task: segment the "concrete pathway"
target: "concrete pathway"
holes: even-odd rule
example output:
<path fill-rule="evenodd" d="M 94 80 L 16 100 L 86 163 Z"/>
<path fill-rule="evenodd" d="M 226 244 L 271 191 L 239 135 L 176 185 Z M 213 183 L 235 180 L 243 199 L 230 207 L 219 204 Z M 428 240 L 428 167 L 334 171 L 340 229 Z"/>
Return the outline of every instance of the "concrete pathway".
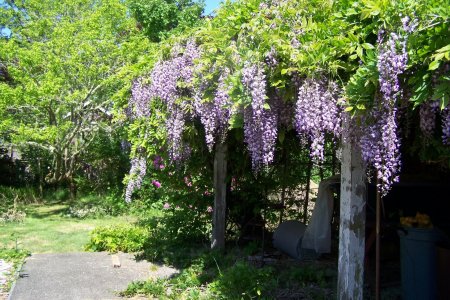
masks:
<path fill-rule="evenodd" d="M 53 254 L 35 254 L 28 258 L 21 271 L 18 279 L 10 295 L 10 300 L 28 300 L 43 299 L 47 300 L 106 299 L 120 299 L 115 292 L 124 290 L 131 281 L 145 280 L 151 277 L 166 277 L 175 274 L 177 270 L 163 266 L 155 266 L 145 261 L 136 261 L 133 255 L 120 253 L 113 257 L 107 253 L 75 253 Z M 120 262 L 120 267 L 113 267 L 117 262 L 117 257 Z"/>

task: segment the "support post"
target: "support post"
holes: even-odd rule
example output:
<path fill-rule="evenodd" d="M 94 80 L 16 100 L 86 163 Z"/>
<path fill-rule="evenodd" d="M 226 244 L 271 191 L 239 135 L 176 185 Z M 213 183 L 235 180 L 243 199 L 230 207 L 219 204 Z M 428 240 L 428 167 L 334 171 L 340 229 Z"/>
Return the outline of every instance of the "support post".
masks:
<path fill-rule="evenodd" d="M 337 299 L 363 299 L 364 267 L 365 243 L 365 222 L 366 216 L 365 212 L 367 191 L 365 170 L 362 160 L 360 151 L 354 141 L 348 136 L 344 136 L 342 144 L 341 187 L 340 210 L 339 247 L 338 276 Z M 344 126 L 350 126 L 347 122 Z M 344 129 L 344 133 L 349 131 Z"/>
<path fill-rule="evenodd" d="M 225 249 L 225 226 L 226 204 L 226 184 L 225 180 L 226 178 L 227 164 L 226 157 L 227 147 L 225 143 L 218 143 L 215 148 L 214 167 L 214 199 L 213 222 L 211 246 L 212 249 Z"/>
<path fill-rule="evenodd" d="M 381 185 L 381 181 L 378 177 L 377 181 L 376 204 L 376 259 L 375 263 L 376 275 L 376 281 L 375 296 L 376 300 L 380 300 L 381 294 L 380 295 L 381 290 L 380 273 L 380 247 L 381 243 L 380 239 L 381 223 L 380 217 L 381 219 L 381 194 L 377 187 Z"/>
<path fill-rule="evenodd" d="M 313 164 L 311 157 L 309 157 L 309 160 L 307 170 L 307 176 L 305 197 L 303 206 L 303 210 L 304 214 L 303 217 L 303 221 L 306 225 L 308 221 L 308 209 L 309 201 L 310 189 L 311 175 Z"/>

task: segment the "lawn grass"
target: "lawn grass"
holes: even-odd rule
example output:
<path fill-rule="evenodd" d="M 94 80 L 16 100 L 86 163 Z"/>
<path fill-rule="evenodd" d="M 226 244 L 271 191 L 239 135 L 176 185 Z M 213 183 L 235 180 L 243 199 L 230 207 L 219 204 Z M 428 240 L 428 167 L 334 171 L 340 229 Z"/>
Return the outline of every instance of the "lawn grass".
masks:
<path fill-rule="evenodd" d="M 89 232 L 98 226 L 105 226 L 123 223 L 130 223 L 136 219 L 129 216 L 109 217 L 78 219 L 65 216 L 68 206 L 69 205 L 56 203 L 57 204 L 36 204 L 28 205 L 23 208 L 27 215 L 23 223 L 12 223 L 0 224 L 0 248 L 14 248 L 25 249 L 33 253 L 52 253 L 75 252 L 83 251 L 85 245 L 89 239 Z"/>

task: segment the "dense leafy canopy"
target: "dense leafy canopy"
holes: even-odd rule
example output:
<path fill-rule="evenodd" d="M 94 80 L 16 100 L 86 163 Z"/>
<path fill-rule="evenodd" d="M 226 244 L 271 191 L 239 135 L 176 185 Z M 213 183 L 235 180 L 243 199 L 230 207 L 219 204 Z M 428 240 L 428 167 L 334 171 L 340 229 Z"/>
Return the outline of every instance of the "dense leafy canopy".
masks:
<path fill-rule="evenodd" d="M 425 106 L 431 101 L 439 101 L 441 126 L 434 126 L 442 137 L 440 144 L 445 149 L 443 156 L 448 158 L 448 147 L 444 146 L 448 139 L 449 60 L 450 56 L 449 8 L 444 1 L 415 1 L 363 0 L 355 2 L 343 1 L 271 1 L 249 0 L 224 3 L 214 18 L 208 20 L 199 28 L 168 40 L 161 45 L 161 59 L 149 77 L 145 75 L 138 80 L 141 90 L 152 89 L 160 78 L 154 75 L 162 65 L 172 64 L 172 75 L 165 73 L 167 85 L 162 85 L 160 93 L 147 95 L 144 106 L 150 109 L 142 122 L 157 124 L 161 109 L 167 109 L 166 131 L 168 139 L 159 139 L 164 143 L 158 148 L 144 146 L 155 143 L 155 131 L 140 131 L 140 135 L 134 135 L 134 144 L 139 146 L 139 152 L 151 157 L 163 150 L 190 149 L 196 145 L 189 145 L 189 136 L 198 116 L 206 131 L 206 141 L 211 150 L 213 143 L 223 138 L 223 124 L 229 122 L 229 128 L 243 128 L 247 148 L 252 157 L 254 169 L 258 170 L 272 162 L 277 141 L 281 143 L 285 132 L 296 128 L 303 145 L 310 145 L 313 158 L 320 159 L 325 139 L 331 136 L 339 138 L 341 109 L 345 110 L 351 119 L 354 137 L 359 139 L 365 161 L 373 167 L 382 183 L 380 190 L 385 194 L 397 177 L 400 167 L 400 151 L 399 120 L 403 117 L 397 108 Z M 175 63 L 190 51 L 192 43 L 196 44 L 199 57 L 187 64 Z M 295 115 L 291 113 L 296 104 Z"/>
<path fill-rule="evenodd" d="M 175 32 L 182 32 L 197 25 L 203 12 L 204 4 L 201 2 L 195 2 L 188 0 L 181 0 L 177 1 L 171 0 L 130 0 L 129 3 L 130 10 L 132 11 L 134 16 L 144 30 L 145 34 L 149 37 L 151 41 L 157 42 Z"/>
<path fill-rule="evenodd" d="M 44 173 L 48 182 L 59 182 L 73 179 L 74 172 L 80 169 L 83 156 L 87 157 L 87 147 L 97 144 L 100 135 L 105 143 L 118 143 L 120 132 L 112 122 L 114 99 L 123 97 L 123 93 L 129 90 L 129 80 L 127 76 L 133 77 L 134 68 L 139 68 L 142 54 L 149 51 L 150 46 L 146 38 L 136 31 L 134 20 L 127 15 L 127 8 L 119 1 L 81 1 L 6 1 L 2 6 L 0 23 L 11 30 L 11 36 L 0 39 L 1 48 L 0 59 L 7 72 L 10 79 L 0 84 L 0 130 L 2 139 L 11 144 L 21 146 L 23 154 L 26 149 L 31 149 L 31 158 L 42 157 L 50 157 L 48 174 Z"/>

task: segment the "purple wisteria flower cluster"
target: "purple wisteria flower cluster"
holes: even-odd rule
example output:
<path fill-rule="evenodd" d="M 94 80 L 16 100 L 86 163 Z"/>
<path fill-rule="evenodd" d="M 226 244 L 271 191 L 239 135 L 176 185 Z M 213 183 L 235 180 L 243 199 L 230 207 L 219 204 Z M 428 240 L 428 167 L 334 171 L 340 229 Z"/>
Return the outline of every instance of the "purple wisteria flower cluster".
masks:
<path fill-rule="evenodd" d="M 150 94 L 152 98 L 157 97 L 164 101 L 167 107 L 167 111 L 169 115 L 166 124 L 168 134 L 167 138 L 169 151 L 169 156 L 172 161 L 181 161 L 187 152 L 182 142 L 182 135 L 185 123 L 186 112 L 185 109 L 186 103 L 183 101 L 179 101 L 182 95 L 182 89 L 179 88 L 179 81 L 186 85 L 191 84 L 193 78 L 194 60 L 200 57 L 200 53 L 196 45 L 193 41 L 189 41 L 181 55 L 179 47 L 174 47 L 178 51 L 172 51 L 173 57 L 169 60 L 157 63 L 150 75 L 151 82 L 150 87 Z"/>
<path fill-rule="evenodd" d="M 143 180 L 147 170 L 147 163 L 145 158 L 143 157 L 136 157 L 131 160 L 131 167 L 129 175 L 129 179 L 125 193 L 125 202 L 130 203 L 133 192 L 141 187 Z"/>
<path fill-rule="evenodd" d="M 442 136 L 443 144 L 449 146 L 450 146 L 450 105 L 448 105 L 442 112 L 441 114 L 442 118 Z"/>
<path fill-rule="evenodd" d="M 310 140 L 311 157 L 317 160 L 323 160 L 324 156 L 325 133 L 329 133 L 338 138 L 341 132 L 341 110 L 338 104 L 338 98 L 340 93 L 337 84 L 332 81 L 328 81 L 323 78 L 318 79 L 306 78 L 300 86 L 298 93 L 298 99 L 296 103 L 294 124 L 296 130 L 300 137 L 303 144 L 307 144 Z"/>
<path fill-rule="evenodd" d="M 398 115 L 396 103 L 401 93 L 399 76 L 405 71 L 408 58 L 406 48 L 406 43 L 409 31 L 415 26 L 410 24 L 409 18 L 403 18 L 403 34 L 391 33 L 388 36 L 387 41 L 383 43 L 383 38 L 384 32 L 380 31 L 378 36 L 379 50 L 377 65 L 379 73 L 379 83 L 381 95 L 375 97 L 374 105 L 370 113 L 365 119 L 363 123 L 366 127 L 361 132 L 360 145 L 364 161 L 375 168 L 377 177 L 382 182 L 378 185 L 378 189 L 384 197 L 389 191 L 393 183 L 398 181 L 398 174 L 401 168 L 400 155 L 400 141 L 397 131 L 397 121 Z"/>
<path fill-rule="evenodd" d="M 144 117 L 148 117 L 150 114 L 149 106 L 149 102 L 151 98 L 151 93 L 148 85 L 143 84 L 143 78 L 137 78 L 132 84 L 131 93 L 131 97 L 129 101 L 129 107 L 128 112 L 132 119 L 137 118 Z"/>
<path fill-rule="evenodd" d="M 436 115 L 439 109 L 439 102 L 437 101 L 427 101 L 421 105 L 419 112 L 420 120 L 420 128 L 422 132 L 422 133 L 426 138 L 430 138 L 432 136 L 435 129 L 436 121 Z"/>
<path fill-rule="evenodd" d="M 246 63 L 242 71 L 242 82 L 247 92 L 251 98 L 251 104 L 244 109 L 244 131 L 245 141 L 252 158 L 252 167 L 254 171 L 259 171 L 261 167 L 269 165 L 273 161 L 277 134 L 277 114 L 275 110 L 264 107 L 266 103 L 266 80 L 263 66 L 259 64 L 254 64 Z"/>
<path fill-rule="evenodd" d="M 275 111 L 276 112 L 279 125 L 289 129 L 292 125 L 292 120 L 294 119 L 295 113 L 294 105 L 292 102 L 288 102 L 284 101 L 281 95 L 279 95 L 278 90 L 275 90 L 275 95 L 270 98 L 269 101 L 270 109 Z"/>
<path fill-rule="evenodd" d="M 399 149 L 400 145 L 400 141 L 397 135 L 396 108 L 390 110 L 379 110 L 373 109 L 370 115 L 365 120 L 371 119 L 370 122 L 366 122 L 364 129 L 361 130 L 362 134 L 359 141 L 363 159 L 367 165 L 372 165 L 376 171 L 377 177 L 382 183 L 377 187 L 384 197 L 389 191 L 393 183 L 398 181 L 398 175 L 401 166 Z"/>
<path fill-rule="evenodd" d="M 190 148 L 182 144 L 182 135 L 185 123 L 185 117 L 184 102 L 178 103 L 182 93 L 179 88 L 179 81 L 182 81 L 185 85 L 191 83 L 193 76 L 193 70 L 194 60 L 198 58 L 200 54 L 197 47 L 193 41 L 189 41 L 186 45 L 184 49 L 180 46 L 174 48 L 172 52 L 173 57 L 166 61 L 158 62 L 153 69 L 150 75 L 151 84 L 145 84 L 143 78 L 139 78 L 133 82 L 132 91 L 132 96 L 129 101 L 129 107 L 132 113 L 131 117 L 146 117 L 150 116 L 149 103 L 153 98 L 160 98 L 166 105 L 169 116 L 166 122 L 167 133 L 167 138 L 169 146 L 169 155 L 172 161 L 180 161 L 190 154 Z M 130 176 L 125 194 L 125 200 L 130 203 L 132 194 L 135 190 L 141 187 L 143 179 L 146 173 L 146 160 L 142 157 L 136 157 L 131 160 Z M 154 187 L 160 187 L 160 183 L 153 182 Z"/>
<path fill-rule="evenodd" d="M 220 76 L 218 86 L 212 102 L 203 101 L 202 97 L 202 89 L 200 88 L 196 93 L 194 97 L 194 105 L 196 113 L 199 117 L 205 129 L 205 134 L 206 144 L 211 152 L 218 137 L 222 142 L 226 137 L 226 133 L 228 128 L 228 124 L 231 116 L 231 112 L 232 102 L 228 93 L 230 88 L 225 81 L 229 74 L 229 70 L 224 70 Z"/>

